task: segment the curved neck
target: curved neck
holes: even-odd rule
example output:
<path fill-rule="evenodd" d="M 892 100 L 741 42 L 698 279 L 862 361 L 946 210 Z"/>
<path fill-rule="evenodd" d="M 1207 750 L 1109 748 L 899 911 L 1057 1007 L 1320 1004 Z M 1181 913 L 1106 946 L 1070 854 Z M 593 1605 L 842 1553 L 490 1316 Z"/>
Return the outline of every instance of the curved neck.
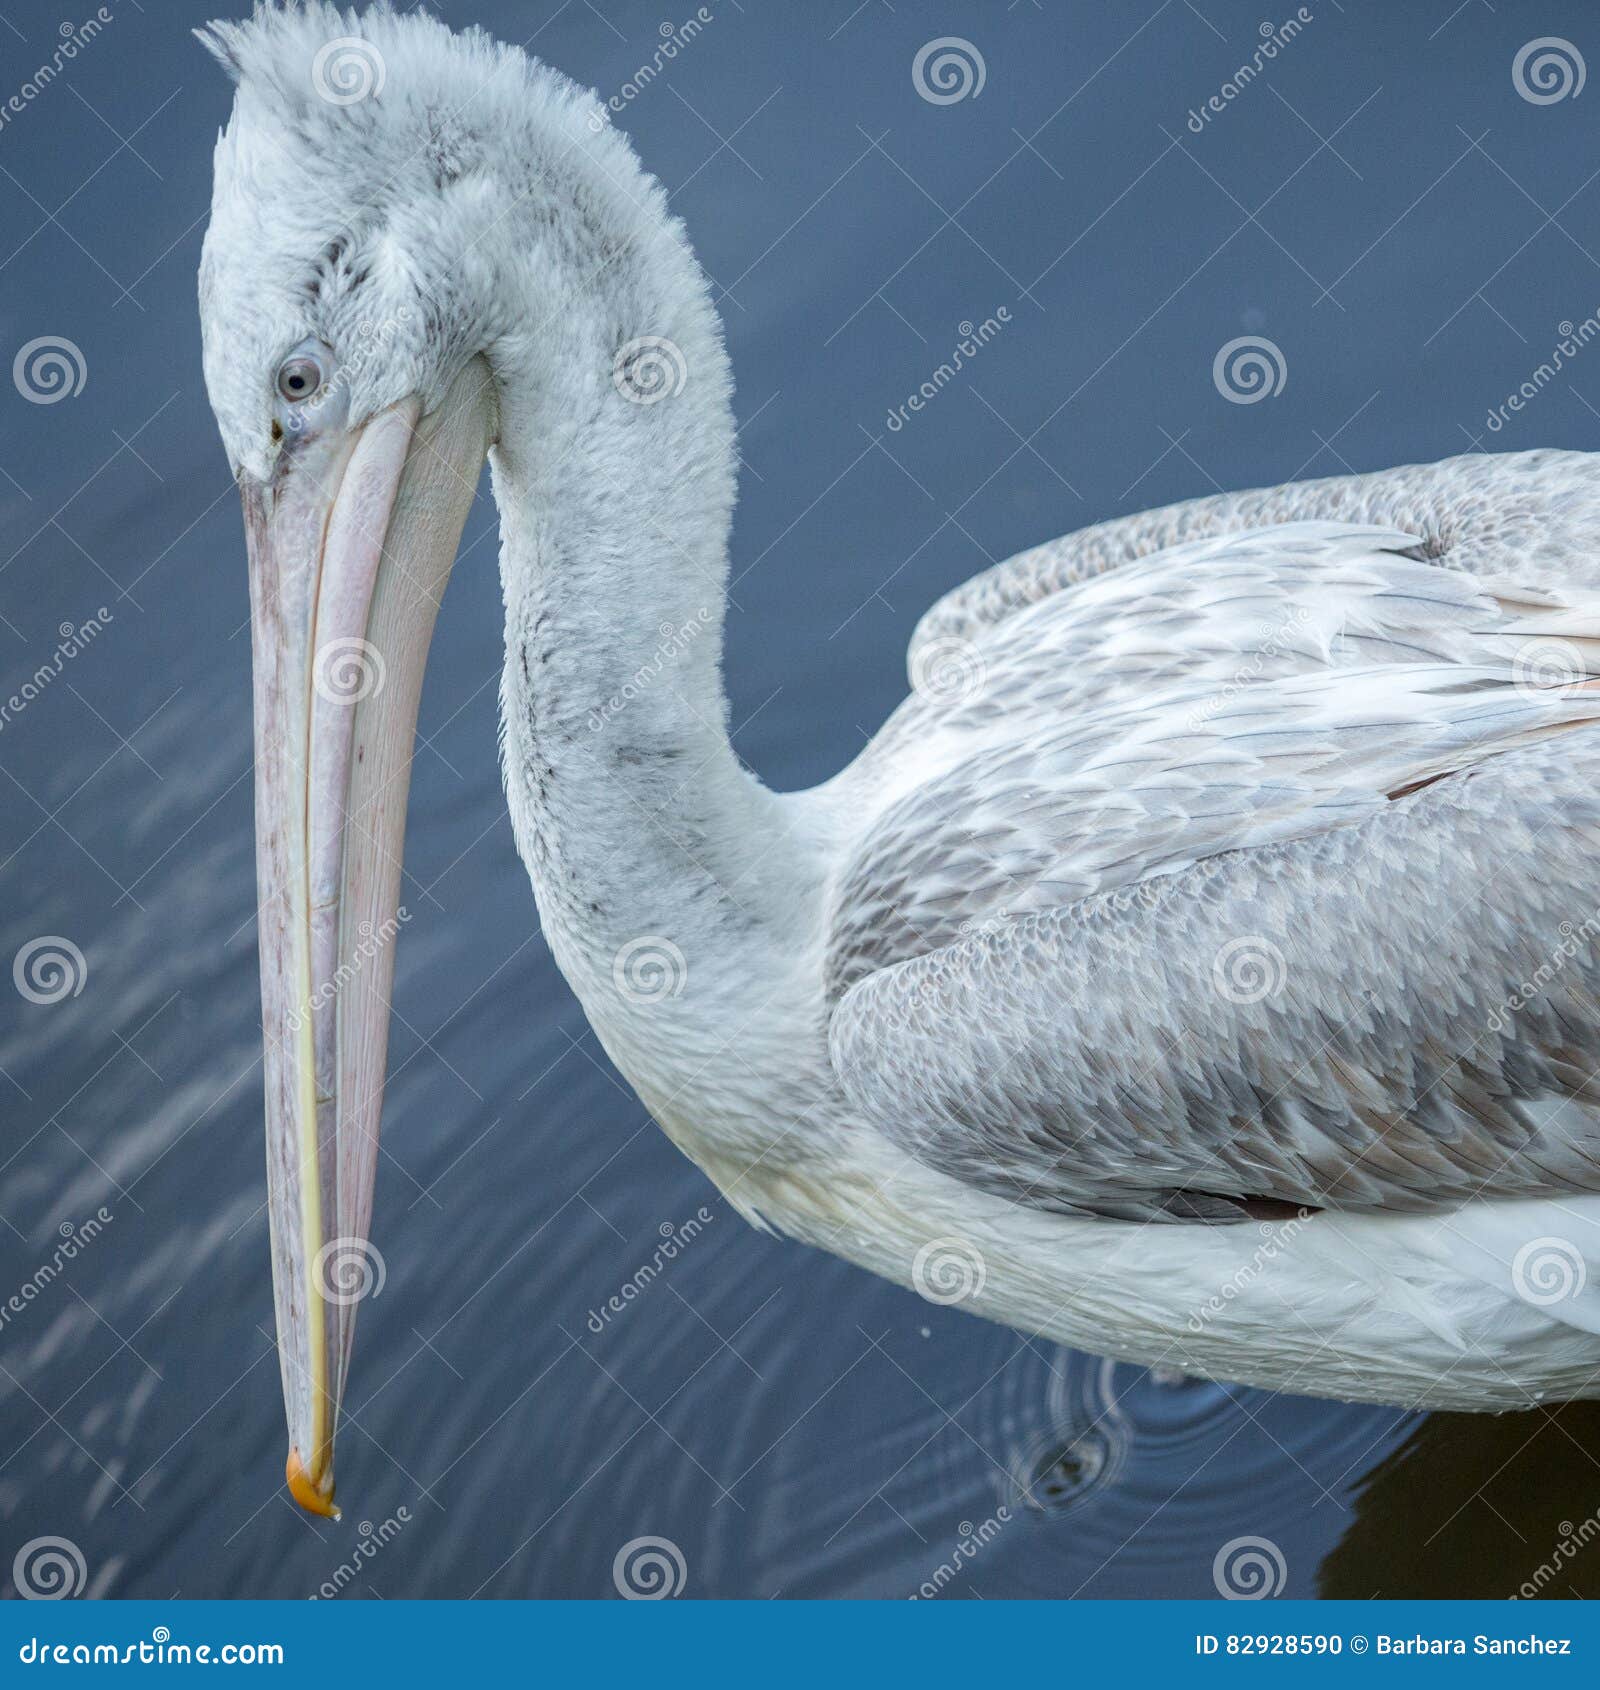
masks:
<path fill-rule="evenodd" d="M 780 919 L 784 851 L 775 847 L 777 801 L 740 767 L 728 739 L 721 656 L 735 449 L 725 351 L 703 281 L 674 228 L 667 224 L 611 264 L 602 289 L 577 276 L 563 296 L 542 266 L 519 333 L 492 354 L 501 390 L 501 433 L 491 461 L 502 522 L 502 581 L 506 607 L 506 661 L 502 689 L 504 771 L 518 844 L 532 877 L 545 929 L 562 968 L 593 1014 L 598 999 L 614 1010 L 616 959 L 642 938 L 659 938 L 685 957 Z M 642 339 L 660 343 L 618 358 L 619 349 Z"/>

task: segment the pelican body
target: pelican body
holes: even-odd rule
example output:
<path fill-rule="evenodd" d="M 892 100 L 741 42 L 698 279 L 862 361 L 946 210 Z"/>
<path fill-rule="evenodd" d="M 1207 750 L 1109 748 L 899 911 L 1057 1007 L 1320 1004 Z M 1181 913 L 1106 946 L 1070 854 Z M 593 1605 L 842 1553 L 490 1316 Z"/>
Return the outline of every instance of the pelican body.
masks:
<path fill-rule="evenodd" d="M 1091 528 L 1007 560 L 935 604 L 914 636 L 908 699 L 849 768 L 812 792 L 770 792 L 730 749 L 720 658 L 736 453 L 723 334 L 684 231 L 595 96 L 513 48 L 384 6 L 359 15 L 307 0 L 201 32 L 238 87 L 217 154 L 200 289 L 207 389 L 243 498 L 252 601 L 258 867 L 272 1260 L 294 1495 L 326 1514 L 371 1207 L 395 943 L 400 861 L 417 704 L 432 624 L 485 457 L 500 515 L 505 626 L 501 756 L 513 827 L 553 953 L 612 1059 L 665 1130 L 746 1217 L 998 1321 L 1101 1354 L 1279 1389 L 1414 1406 L 1497 1409 L 1600 1392 L 1600 974 L 1600 465 L 1579 453 L 1484 457 L 1201 500 Z"/>

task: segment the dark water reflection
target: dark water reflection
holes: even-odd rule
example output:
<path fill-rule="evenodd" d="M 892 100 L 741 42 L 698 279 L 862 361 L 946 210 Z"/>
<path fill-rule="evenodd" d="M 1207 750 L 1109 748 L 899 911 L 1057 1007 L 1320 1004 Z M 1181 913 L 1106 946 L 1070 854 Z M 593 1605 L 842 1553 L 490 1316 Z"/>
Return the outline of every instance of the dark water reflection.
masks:
<path fill-rule="evenodd" d="M 1600 1505 L 1596 1414 L 1431 1420 L 1141 1374 L 994 1329 L 747 1227 L 658 1133 L 604 1059 L 548 958 L 506 821 L 493 752 L 501 635 L 492 510 L 480 500 L 441 618 L 422 709 L 375 1232 L 388 1260 L 385 1289 L 363 1308 L 342 1458 L 343 1527 L 303 1519 L 286 1503 L 262 1193 L 244 574 L 237 511 L 200 389 L 192 282 L 224 89 L 179 28 L 209 9 L 187 1 L 118 14 L 114 31 L 0 136 L 4 352 L 48 332 L 82 346 L 90 380 L 73 401 L 35 407 L 0 382 L 0 696 L 47 661 L 62 625 L 111 611 L 105 633 L 0 730 L 0 961 L 42 934 L 70 938 L 89 969 L 82 994 L 43 1006 L 0 991 L 0 1305 L 102 1206 L 113 1219 L 0 1333 L 0 1579 L 33 1538 L 70 1538 L 94 1595 L 611 1595 L 618 1551 L 642 1536 L 677 1546 L 691 1596 L 1212 1596 L 1217 1554 L 1240 1538 L 1270 1541 L 1291 1595 L 1509 1593 Z M 911 8 L 730 9 L 624 118 L 669 186 L 724 297 L 745 428 L 728 675 L 740 751 L 775 786 L 806 786 L 844 762 L 901 695 L 906 635 L 933 596 L 1009 551 L 1100 517 L 1210 490 L 1455 453 L 1595 297 L 1596 135 L 1571 108 L 1518 101 L 1506 68 L 1527 35 L 1579 30 L 1575 8 L 1331 8 L 1277 69 L 1184 152 L 1171 139 L 1257 36 L 1259 13 L 1231 0 L 1158 8 L 1145 25 L 1113 8 L 968 8 L 989 69 L 982 99 L 940 109 L 915 97 L 908 66 L 930 29 Z M 459 7 L 604 88 L 619 87 L 658 35 L 647 7 L 481 4 Z M 1596 374 L 1582 366 L 1489 444 L 1594 446 Z M 974 320 L 1006 304 L 1013 320 L 967 377 L 890 438 L 882 422 Z M 1209 374 L 1219 344 L 1266 332 L 1286 350 L 1290 380 L 1270 405 L 1224 404 Z M 596 1331 L 589 1317 L 702 1205 L 714 1218 L 648 1290 Z M 1594 1550 L 1559 1581 L 1592 1594 Z"/>
<path fill-rule="evenodd" d="M 1600 1404 L 1583 1403 L 1502 1416 L 1432 1415 L 1364 1477 L 1356 1489 L 1352 1522 L 1318 1573 L 1318 1593 L 1328 1597 L 1587 1599 L 1600 1594 L 1600 1557 L 1587 1552 L 1600 1540 Z"/>

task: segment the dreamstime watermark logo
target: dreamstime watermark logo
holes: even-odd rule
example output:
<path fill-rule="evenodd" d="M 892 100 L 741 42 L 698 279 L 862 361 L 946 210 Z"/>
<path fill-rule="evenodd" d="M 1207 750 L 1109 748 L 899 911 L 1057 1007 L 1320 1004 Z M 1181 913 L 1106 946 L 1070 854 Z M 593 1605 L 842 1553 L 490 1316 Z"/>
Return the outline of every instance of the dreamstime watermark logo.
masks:
<path fill-rule="evenodd" d="M 1281 992 L 1287 981 L 1287 963 L 1282 951 L 1270 940 L 1260 935 L 1245 935 L 1227 941 L 1216 951 L 1212 966 L 1213 986 L 1222 997 L 1237 1005 L 1252 1005 Z"/>
<path fill-rule="evenodd" d="M 620 996 L 634 1003 L 652 1004 L 681 996 L 687 981 L 687 962 L 680 948 L 671 940 L 661 935 L 649 934 L 633 939 L 619 949 L 612 960 L 612 982 Z"/>
<path fill-rule="evenodd" d="M 393 918 L 387 918 L 376 927 L 367 919 L 358 924 L 356 941 L 331 978 L 321 982 L 306 1001 L 292 1010 L 287 1018 L 288 1031 L 297 1033 L 312 1020 L 318 1007 L 333 1002 L 344 988 L 359 974 L 366 963 L 379 955 L 396 937 L 401 927 L 411 919 L 409 910 L 402 904 Z"/>
<path fill-rule="evenodd" d="M 396 1538 L 412 1518 L 409 1508 L 403 1505 L 398 1507 L 393 1515 L 376 1525 L 369 1520 L 363 1520 L 357 1529 L 359 1539 L 348 1560 L 340 1564 L 308 1600 L 335 1599 L 357 1577 L 376 1556 Z"/>
<path fill-rule="evenodd" d="M 958 705 L 970 703 L 982 692 L 987 678 L 987 669 L 981 654 L 972 643 L 954 636 L 931 639 L 917 648 L 910 661 L 910 679 L 913 690 L 917 695 L 933 703 Z"/>
<path fill-rule="evenodd" d="M 51 1005 L 81 994 L 87 981 L 88 967 L 84 954 L 71 940 L 59 935 L 44 935 L 28 941 L 16 953 L 13 963 L 13 979 L 16 990 L 25 1000 L 38 1005 Z"/>
<path fill-rule="evenodd" d="M 58 43 L 50 59 L 39 64 L 17 90 L 0 107 L 0 129 L 14 119 L 58 77 L 83 48 L 87 47 L 113 19 L 112 10 L 102 5 L 91 18 L 77 25 L 64 21 L 58 27 Z"/>
<path fill-rule="evenodd" d="M 1311 1218 L 1310 1210 L 1301 1207 L 1293 1218 L 1281 1223 L 1268 1221 L 1260 1223 L 1260 1242 L 1247 1260 L 1203 1303 L 1189 1315 L 1187 1324 L 1192 1333 L 1202 1333 L 1210 1322 L 1227 1311 L 1229 1305 L 1269 1269 L 1271 1265 Z"/>
<path fill-rule="evenodd" d="M 1548 356 L 1501 404 L 1486 413 L 1485 426 L 1489 432 L 1498 433 L 1514 415 L 1518 414 L 1552 382 L 1600 332 L 1600 311 L 1596 311 L 1576 325 L 1568 318 L 1557 324 L 1557 343 Z"/>
<path fill-rule="evenodd" d="M 1276 343 L 1264 337 L 1242 336 L 1225 343 L 1218 351 L 1213 361 L 1212 377 L 1217 393 L 1233 404 L 1251 404 L 1282 393 L 1286 384 L 1287 368 L 1285 356 Z"/>
<path fill-rule="evenodd" d="M 1520 48 L 1513 59 L 1511 74 L 1514 88 L 1523 100 L 1536 105 L 1550 105 L 1580 95 L 1586 80 L 1586 65 L 1583 55 L 1573 43 L 1561 37 L 1545 37 L 1531 40 Z"/>
<path fill-rule="evenodd" d="M 1270 1539 L 1254 1536 L 1243 1536 L 1226 1542 L 1214 1557 L 1212 1571 L 1214 1585 L 1220 1595 L 1229 1600 L 1261 1600 L 1278 1596 L 1285 1587 L 1288 1575 L 1287 1564 L 1281 1549 Z"/>
<path fill-rule="evenodd" d="M 971 1521 L 963 1520 L 958 1527 L 958 1540 L 949 1559 L 941 1563 L 907 1600 L 933 1599 L 972 1562 L 983 1549 L 993 1542 L 1003 1528 L 1013 1517 L 1009 1508 L 1001 1504 L 994 1514 L 976 1526 Z"/>
<path fill-rule="evenodd" d="M 285 414 L 285 426 L 292 435 L 304 433 L 320 420 L 333 400 L 347 395 L 362 371 L 387 352 L 400 330 L 411 322 L 414 314 L 409 307 L 402 307 L 378 321 L 364 321 L 357 326 L 354 339 L 330 375 L 310 398 L 289 406 Z"/>
<path fill-rule="evenodd" d="M 652 83 L 679 54 L 696 39 L 713 19 L 713 14 L 707 6 L 700 6 L 692 16 L 679 25 L 665 20 L 657 28 L 661 39 L 650 60 L 637 67 L 616 93 L 605 100 L 602 106 L 592 111 L 587 121 L 592 132 L 600 133 L 615 114 L 619 114 Z"/>
<path fill-rule="evenodd" d="M 613 360 L 612 383 L 617 393 L 631 404 L 651 406 L 676 397 L 684 391 L 688 377 L 687 363 L 681 348 L 669 338 L 646 335 L 630 340 L 619 348 Z"/>
<path fill-rule="evenodd" d="M 953 352 L 899 406 L 886 413 L 885 425 L 889 432 L 896 433 L 903 429 L 910 416 L 923 410 L 1002 329 L 1014 320 L 1007 306 L 1001 306 L 980 324 L 964 319 L 958 325 L 959 342 Z"/>
<path fill-rule="evenodd" d="M 978 1248 L 965 1239 L 952 1236 L 931 1240 L 917 1251 L 912 1268 L 913 1289 L 928 1302 L 942 1306 L 950 1306 L 980 1296 L 986 1283 L 986 1262 Z"/>
<path fill-rule="evenodd" d="M 593 731 L 604 727 L 645 691 L 661 674 L 670 662 L 681 656 L 712 621 L 712 610 L 708 607 L 703 607 L 679 626 L 665 621 L 659 625 L 661 641 L 649 659 L 638 667 L 617 692 L 589 712 L 586 725 Z"/>
<path fill-rule="evenodd" d="M 958 937 L 963 940 L 975 937 L 982 937 L 1006 931 L 1018 917 L 1014 913 L 1002 905 L 982 915 L 962 921 L 957 928 Z"/>
<path fill-rule="evenodd" d="M 1555 638 L 1537 638 L 1521 643 L 1513 655 L 1512 678 L 1516 689 L 1527 694 L 1567 693 L 1587 680 L 1585 660 L 1579 648 L 1573 643 Z"/>
<path fill-rule="evenodd" d="M 125 1643 L 52 1643 L 33 1635 L 18 1647 L 18 1660 L 25 1665 L 124 1665 L 132 1663 L 162 1665 L 222 1664 L 227 1665 L 284 1665 L 284 1645 L 248 1642 L 222 1644 L 218 1650 L 208 1643 L 194 1644 L 173 1641 L 170 1627 L 160 1623 L 151 1629 L 149 1640 Z"/>
<path fill-rule="evenodd" d="M 331 703 L 352 704 L 361 702 L 381 691 L 386 679 L 386 666 L 381 652 L 367 640 L 352 635 L 327 640 L 317 651 L 313 666 L 313 685 L 318 696 Z"/>
<path fill-rule="evenodd" d="M 81 394 L 87 382 L 87 363 L 82 351 L 75 342 L 62 336 L 44 335 L 29 341 L 19 348 L 13 360 L 12 374 L 15 389 L 28 402 L 39 405 L 50 405 Z"/>
<path fill-rule="evenodd" d="M 661 1222 L 659 1229 L 660 1241 L 649 1260 L 642 1264 L 617 1292 L 598 1308 L 589 1310 L 586 1323 L 590 1331 L 600 1335 L 612 1318 L 624 1312 L 629 1305 L 643 1295 L 666 1268 L 672 1264 L 715 1218 L 713 1212 L 702 1205 L 690 1219 L 681 1223 Z"/>
<path fill-rule="evenodd" d="M 1278 624 L 1261 624 L 1249 661 L 1236 670 L 1229 681 L 1189 712 L 1186 723 L 1191 730 L 1197 730 L 1215 718 L 1238 693 L 1265 674 L 1271 660 L 1296 648 L 1294 637 L 1311 618 L 1310 606 L 1300 604 L 1294 606 Z"/>
<path fill-rule="evenodd" d="M 1516 1295 L 1524 1302 L 1537 1307 L 1546 1307 L 1578 1298 L 1584 1291 L 1587 1281 L 1587 1267 L 1579 1247 L 1565 1238 L 1546 1236 L 1529 1241 L 1518 1249 L 1511 1265 L 1511 1282 Z"/>
<path fill-rule="evenodd" d="M 628 1600 L 661 1600 L 679 1596 L 687 1582 L 687 1565 L 681 1549 L 669 1539 L 657 1536 L 642 1536 L 622 1545 L 614 1558 L 612 1571 L 613 1583 L 620 1596 Z"/>
<path fill-rule="evenodd" d="M 1544 962 L 1491 1012 L 1486 1023 L 1488 1030 L 1498 1035 L 1509 1027 L 1509 1018 L 1547 990 L 1550 983 L 1584 947 L 1593 948 L 1600 935 L 1600 911 L 1595 911 L 1579 923 L 1566 918 L 1558 926 L 1558 942 Z"/>
<path fill-rule="evenodd" d="M 311 72 L 312 87 L 319 98 L 329 104 L 340 107 L 350 106 L 380 95 L 386 80 L 386 64 L 377 46 L 362 36 L 345 36 L 332 39 L 320 47 L 313 60 Z"/>
<path fill-rule="evenodd" d="M 980 95 L 986 82 L 986 63 L 980 50 L 970 41 L 962 37 L 948 36 L 927 41 L 917 52 L 912 63 L 912 80 L 919 97 L 932 104 L 946 106 Z"/>
<path fill-rule="evenodd" d="M 1600 1510 L 1576 1523 L 1563 1519 L 1558 1526 L 1559 1538 L 1550 1557 L 1539 1565 L 1508 1599 L 1535 1599 L 1587 1547 L 1600 1537 Z"/>
<path fill-rule="evenodd" d="M 83 1223 L 63 1222 L 57 1227 L 60 1240 L 52 1252 L 0 1307 L 0 1329 L 24 1313 L 33 1302 L 37 1301 L 77 1258 L 115 1219 L 109 1208 L 102 1206 Z"/>
<path fill-rule="evenodd" d="M 0 704 L 0 731 L 21 714 L 63 671 L 69 662 L 82 652 L 115 617 L 107 607 L 101 606 L 92 617 L 77 625 L 65 620 L 58 627 L 59 641 L 54 651 L 15 692 Z"/>
<path fill-rule="evenodd" d="M 69 1539 L 56 1536 L 43 1536 L 26 1542 L 18 1551 L 13 1561 L 12 1576 L 17 1595 L 28 1600 L 62 1600 L 78 1597 L 86 1586 L 88 1575 L 87 1563 L 81 1549 Z"/>
<path fill-rule="evenodd" d="M 1308 7 L 1301 5 L 1293 17 L 1276 26 L 1265 20 L 1259 26 L 1260 42 L 1250 59 L 1240 64 L 1218 90 L 1198 108 L 1191 108 L 1186 117 L 1186 125 L 1193 134 L 1201 134 L 1213 117 L 1220 116 L 1248 85 L 1261 75 L 1280 50 L 1288 46 L 1314 18 Z"/>
<path fill-rule="evenodd" d="M 339 1306 L 349 1306 L 380 1295 L 386 1282 L 386 1262 L 381 1252 L 368 1239 L 342 1237 L 329 1241 L 317 1252 L 313 1267 L 313 1283 L 325 1302 Z"/>

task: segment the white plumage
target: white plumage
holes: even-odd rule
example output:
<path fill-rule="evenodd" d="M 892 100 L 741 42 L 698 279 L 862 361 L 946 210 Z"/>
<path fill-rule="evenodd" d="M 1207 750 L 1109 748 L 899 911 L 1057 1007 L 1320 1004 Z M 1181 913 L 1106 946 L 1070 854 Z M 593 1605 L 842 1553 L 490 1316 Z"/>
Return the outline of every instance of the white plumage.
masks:
<path fill-rule="evenodd" d="M 214 27 L 211 41 L 239 81 L 201 274 L 207 377 L 223 436 L 250 499 L 274 509 L 306 448 L 274 437 L 273 369 L 303 343 L 338 367 L 349 434 L 413 404 L 472 472 L 466 376 L 484 368 L 506 613 L 502 758 L 515 831 L 553 951 L 608 1050 L 665 1129 L 746 1214 L 909 1284 L 956 1267 L 982 1314 L 1091 1350 L 1289 1390 L 1480 1409 L 1597 1392 L 1600 1336 L 1600 979 L 1594 947 L 1600 837 L 1600 473 L 1580 454 L 1484 458 L 1205 500 L 1087 530 L 1005 562 L 933 607 L 911 645 L 912 696 L 850 768 L 812 793 L 769 793 L 729 748 L 719 660 L 735 455 L 726 355 L 704 281 L 660 191 L 582 91 L 521 54 L 423 18 L 305 4 Z M 382 94 L 343 106 L 313 92 L 317 52 L 348 36 L 382 56 Z M 320 1099 L 326 1206 L 361 1215 L 348 1155 L 341 1095 Z M 647 404 L 628 388 L 639 348 L 668 344 L 687 378 Z M 300 1349 L 305 1273 L 293 1246 L 280 1252 L 280 1316 Z M 290 1201 L 316 1169 L 285 1155 L 283 1236 L 316 1218 Z M 313 1435 L 296 1369 L 285 1363 L 294 1436 Z"/>

